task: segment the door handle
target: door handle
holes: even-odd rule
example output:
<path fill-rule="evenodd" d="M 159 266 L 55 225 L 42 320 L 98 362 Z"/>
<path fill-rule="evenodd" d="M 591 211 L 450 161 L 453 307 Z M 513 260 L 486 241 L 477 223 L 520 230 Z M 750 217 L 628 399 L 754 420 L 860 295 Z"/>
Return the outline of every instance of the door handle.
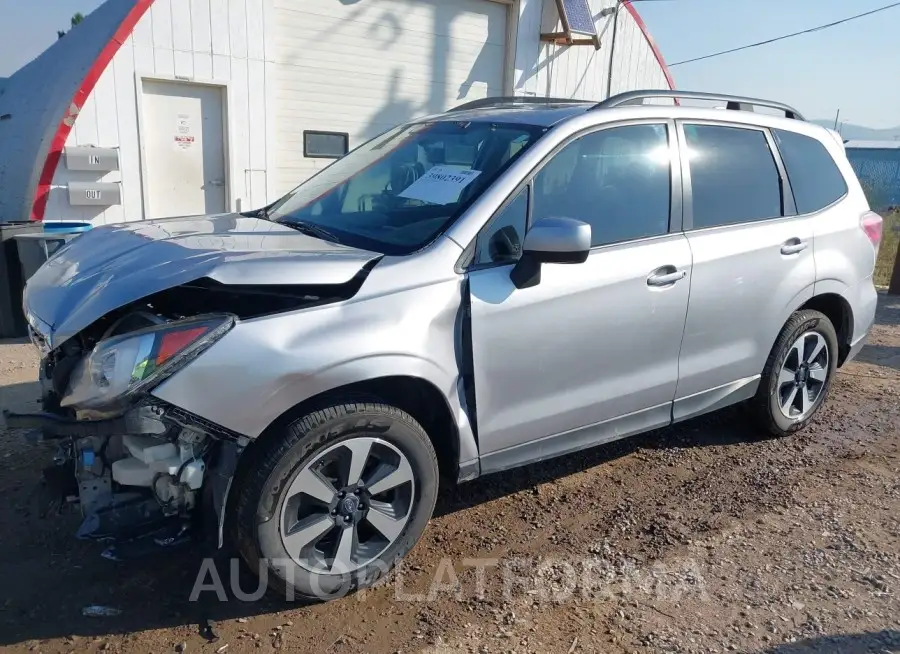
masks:
<path fill-rule="evenodd" d="M 214 187 L 221 187 L 225 185 L 225 184 L 224 180 L 218 179 L 214 180 L 210 180 L 209 184 Z"/>
<path fill-rule="evenodd" d="M 808 243 L 798 238 L 791 238 L 782 245 L 780 250 L 783 255 L 790 255 L 797 254 L 808 247 Z"/>
<path fill-rule="evenodd" d="M 662 272 L 662 270 L 674 270 L 674 266 L 667 266 L 653 272 L 647 279 L 647 285 L 655 287 L 667 286 L 675 283 L 685 277 L 687 273 L 685 270 L 670 272 Z"/>

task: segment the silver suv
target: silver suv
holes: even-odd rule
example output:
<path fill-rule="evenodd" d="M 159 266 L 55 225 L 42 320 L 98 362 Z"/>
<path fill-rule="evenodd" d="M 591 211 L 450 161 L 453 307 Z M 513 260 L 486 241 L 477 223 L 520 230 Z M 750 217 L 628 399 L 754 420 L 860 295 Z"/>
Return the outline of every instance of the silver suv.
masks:
<path fill-rule="evenodd" d="M 42 351 L 43 413 L 6 416 L 10 427 L 33 428 L 61 445 L 57 467 L 48 475 L 61 493 L 79 498 L 84 517 L 79 536 L 109 541 L 112 559 L 136 555 L 149 542 L 168 546 L 202 534 L 197 525 L 212 525 L 213 545 L 231 544 L 276 587 L 310 600 L 329 599 L 371 584 L 403 557 L 421 536 L 434 508 L 440 474 L 459 482 L 657 428 L 744 401 L 764 429 L 781 436 L 805 426 L 823 403 L 836 369 L 858 353 L 874 320 L 876 295 L 871 276 L 881 235 L 881 218 L 872 213 L 835 132 L 810 124 L 789 106 L 759 100 L 697 93 L 647 91 L 618 95 L 603 102 L 497 97 L 402 125 L 358 147 L 276 202 L 256 212 L 152 221 L 95 228 L 64 247 L 27 283 L 25 306 L 34 341 Z M 697 109 L 671 99 L 713 101 L 721 106 Z"/>

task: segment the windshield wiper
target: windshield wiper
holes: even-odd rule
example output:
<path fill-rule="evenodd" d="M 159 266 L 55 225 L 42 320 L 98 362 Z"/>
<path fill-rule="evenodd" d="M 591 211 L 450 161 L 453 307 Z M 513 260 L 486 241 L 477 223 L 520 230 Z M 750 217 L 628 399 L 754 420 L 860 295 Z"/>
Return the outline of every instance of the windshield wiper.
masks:
<path fill-rule="evenodd" d="M 280 223 L 304 233 L 326 241 L 339 243 L 340 239 L 336 235 L 324 228 L 316 224 L 305 221 L 284 221 Z"/>

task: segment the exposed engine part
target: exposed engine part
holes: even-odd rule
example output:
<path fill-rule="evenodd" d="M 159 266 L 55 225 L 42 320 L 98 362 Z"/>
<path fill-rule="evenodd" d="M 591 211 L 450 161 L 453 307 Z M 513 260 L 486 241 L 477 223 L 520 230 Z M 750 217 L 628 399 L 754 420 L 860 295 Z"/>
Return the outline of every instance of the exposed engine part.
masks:
<path fill-rule="evenodd" d="M 175 443 L 154 438 L 128 435 L 123 437 L 123 444 L 129 455 L 112 463 L 112 479 L 123 486 L 145 487 L 149 489 L 167 515 L 174 514 L 188 510 L 195 505 L 195 492 L 201 488 L 206 467 L 202 458 L 203 450 L 202 444 L 206 437 L 198 432 L 184 431 Z"/>
<path fill-rule="evenodd" d="M 79 439 L 75 443 L 72 455 L 75 465 L 75 474 L 78 485 L 79 498 L 82 514 L 86 516 L 114 502 L 110 462 L 122 456 L 121 440 L 113 437 L 90 437 Z"/>
<path fill-rule="evenodd" d="M 207 435 L 192 429 L 174 429 L 165 437 L 138 435 L 96 436 L 74 440 L 70 453 L 78 486 L 78 497 L 84 520 L 78 534 L 81 538 L 125 540 L 156 535 L 167 544 L 185 531 L 191 511 L 199 502 L 207 464 L 204 457 L 208 456 L 214 441 Z"/>

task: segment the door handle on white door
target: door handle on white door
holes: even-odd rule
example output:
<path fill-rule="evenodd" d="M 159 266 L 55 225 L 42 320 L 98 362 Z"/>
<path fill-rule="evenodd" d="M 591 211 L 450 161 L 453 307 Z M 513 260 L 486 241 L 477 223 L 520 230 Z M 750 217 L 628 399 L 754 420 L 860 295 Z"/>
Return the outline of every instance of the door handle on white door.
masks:
<path fill-rule="evenodd" d="M 685 270 L 670 272 L 661 272 L 666 269 L 673 270 L 675 268 L 671 266 L 667 266 L 652 273 L 647 279 L 647 285 L 657 287 L 670 285 L 682 279 L 687 275 Z"/>
<path fill-rule="evenodd" d="M 784 255 L 788 255 L 797 254 L 808 247 L 808 243 L 798 238 L 792 238 L 784 243 L 781 247 L 781 253 Z"/>

